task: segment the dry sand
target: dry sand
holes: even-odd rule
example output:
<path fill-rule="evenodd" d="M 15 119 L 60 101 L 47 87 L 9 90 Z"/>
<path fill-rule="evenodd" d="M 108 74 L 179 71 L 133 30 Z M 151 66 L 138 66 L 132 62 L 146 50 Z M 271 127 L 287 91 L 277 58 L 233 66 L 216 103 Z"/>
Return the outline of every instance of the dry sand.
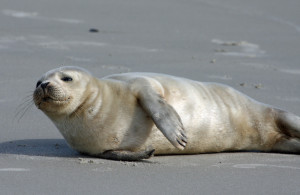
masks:
<path fill-rule="evenodd" d="M 38 78 L 46 71 L 62 65 L 78 65 L 86 68 L 99 77 L 114 73 L 133 71 L 144 71 L 165 73 L 202 81 L 221 82 L 232 86 L 258 100 L 291 111 L 300 116 L 300 0 L 267 0 L 263 1 L 213 0 L 156 0 L 152 1 L 118 0 L 109 1 L 89 0 L 85 1 L 63 0 L 40 1 L 36 0 L 25 0 L 19 1 L 1 0 L 0 5 L 0 122 L 0 194 L 7 194 L 300 194 L 300 155 L 292 155 L 256 153 L 228 153 L 185 156 L 170 156 L 154 157 L 147 161 L 138 163 L 109 161 L 82 156 L 70 149 L 52 123 L 32 105 L 31 94 Z M 30 106 L 22 118 L 23 110 Z"/>

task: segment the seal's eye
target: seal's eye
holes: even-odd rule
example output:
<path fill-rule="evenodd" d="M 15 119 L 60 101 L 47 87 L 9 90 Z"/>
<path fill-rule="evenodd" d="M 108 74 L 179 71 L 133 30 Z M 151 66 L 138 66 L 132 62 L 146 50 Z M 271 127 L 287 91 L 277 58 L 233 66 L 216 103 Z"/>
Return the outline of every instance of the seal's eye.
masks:
<path fill-rule="evenodd" d="M 61 78 L 62 81 L 69 82 L 73 80 L 71 77 L 66 76 L 66 77 Z"/>
<path fill-rule="evenodd" d="M 36 88 L 43 82 L 39 81 L 38 81 L 36 85 Z"/>

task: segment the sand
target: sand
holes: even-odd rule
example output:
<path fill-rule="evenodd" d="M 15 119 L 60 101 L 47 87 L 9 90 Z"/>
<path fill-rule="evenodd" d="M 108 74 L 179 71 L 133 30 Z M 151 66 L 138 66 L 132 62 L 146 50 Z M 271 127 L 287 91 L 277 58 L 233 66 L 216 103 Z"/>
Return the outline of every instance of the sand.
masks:
<path fill-rule="evenodd" d="M 36 82 L 45 71 L 64 65 L 75 65 L 84 67 L 99 77 L 114 73 L 139 71 L 164 73 L 202 81 L 220 82 L 231 86 L 262 102 L 273 105 L 300 115 L 300 20 L 300 0 L 267 0 L 263 1 L 211 0 L 189 0 L 185 1 L 161 0 L 148 1 L 122 0 L 105 1 L 91 0 L 84 1 L 64 0 L 53 0 L 49 1 L 27 0 L 18 1 L 2 0 L 0 4 L 0 85 L 0 194 L 7 194 L 299 194 L 300 166 L 300 155 L 270 154 L 249 152 L 155 157 L 143 162 L 119 162 L 86 157 L 70 149 L 50 120 L 32 105 L 31 96 Z"/>

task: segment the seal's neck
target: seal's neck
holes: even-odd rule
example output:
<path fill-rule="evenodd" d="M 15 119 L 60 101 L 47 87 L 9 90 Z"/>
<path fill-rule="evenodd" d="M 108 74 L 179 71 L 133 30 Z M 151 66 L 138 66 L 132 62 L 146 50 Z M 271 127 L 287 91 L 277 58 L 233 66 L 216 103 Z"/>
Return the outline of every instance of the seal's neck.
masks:
<path fill-rule="evenodd" d="M 84 92 L 83 92 L 81 97 L 77 100 L 76 99 L 77 103 L 73 110 L 69 115 L 68 113 L 68 117 L 71 118 L 81 115 L 82 115 L 82 113 L 86 112 L 87 114 L 88 115 L 92 113 L 96 110 L 100 109 L 102 102 L 102 98 L 104 91 L 104 83 L 103 83 L 97 79 L 92 79 L 87 85 Z"/>

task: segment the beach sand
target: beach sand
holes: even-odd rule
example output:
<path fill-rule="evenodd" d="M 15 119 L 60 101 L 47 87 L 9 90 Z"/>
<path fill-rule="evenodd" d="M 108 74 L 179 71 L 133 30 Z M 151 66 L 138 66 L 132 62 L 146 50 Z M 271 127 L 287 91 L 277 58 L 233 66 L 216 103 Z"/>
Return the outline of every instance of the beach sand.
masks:
<path fill-rule="evenodd" d="M 38 79 L 46 71 L 64 65 L 82 66 L 98 77 L 121 72 L 155 72 L 169 74 L 201 81 L 209 81 L 227 84 L 264 103 L 273 105 L 300 115 L 300 0 L 276 0 L 254 1 L 189 0 L 185 1 L 159 0 L 152 1 L 118 0 L 108 1 L 88 0 L 84 1 L 62 0 L 41 1 L 35 0 L 24 0 L 20 1 L 2 0 L 0 4 L 0 124 L 0 194 L 7 194 L 299 194 L 300 166 L 300 155 L 292 155 L 248 152 L 154 157 L 144 162 L 118 162 L 82 156 L 68 147 L 56 128 L 46 116 L 32 104 L 31 95 Z"/>

